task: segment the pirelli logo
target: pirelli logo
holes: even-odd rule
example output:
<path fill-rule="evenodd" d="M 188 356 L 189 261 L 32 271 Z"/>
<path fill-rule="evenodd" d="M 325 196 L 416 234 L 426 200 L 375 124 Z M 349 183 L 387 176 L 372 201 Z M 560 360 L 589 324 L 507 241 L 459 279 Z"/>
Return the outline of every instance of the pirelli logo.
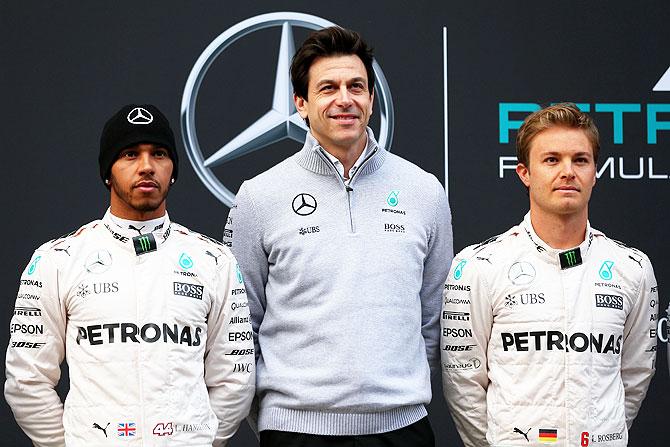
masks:
<path fill-rule="evenodd" d="M 442 313 L 442 318 L 446 320 L 463 321 L 469 321 L 470 319 L 470 313 L 466 312 L 444 311 Z"/>
<path fill-rule="evenodd" d="M 14 311 L 14 315 L 29 316 L 42 316 L 41 309 L 40 309 L 36 307 L 21 307 L 17 306 Z"/>
<path fill-rule="evenodd" d="M 595 299 L 596 307 L 623 310 L 623 297 L 616 295 L 600 294 L 596 294 Z"/>

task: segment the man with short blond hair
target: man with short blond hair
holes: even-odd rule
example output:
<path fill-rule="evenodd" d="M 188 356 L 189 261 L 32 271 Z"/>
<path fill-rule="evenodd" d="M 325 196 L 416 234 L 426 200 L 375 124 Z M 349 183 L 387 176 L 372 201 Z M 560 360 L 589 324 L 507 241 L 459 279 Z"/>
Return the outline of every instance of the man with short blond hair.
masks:
<path fill-rule="evenodd" d="M 590 117 L 571 104 L 558 104 L 528 115 L 517 135 L 518 175 L 528 190 L 530 210 L 521 223 L 504 233 L 467 248 L 456 256 L 444 290 L 442 318 L 442 363 L 445 398 L 466 447 L 545 445 L 626 447 L 628 431 L 639 410 L 654 372 L 655 348 L 655 325 L 658 303 L 657 285 L 651 264 L 645 253 L 608 238 L 588 223 L 588 205 L 595 182 L 598 151 L 598 132 Z"/>

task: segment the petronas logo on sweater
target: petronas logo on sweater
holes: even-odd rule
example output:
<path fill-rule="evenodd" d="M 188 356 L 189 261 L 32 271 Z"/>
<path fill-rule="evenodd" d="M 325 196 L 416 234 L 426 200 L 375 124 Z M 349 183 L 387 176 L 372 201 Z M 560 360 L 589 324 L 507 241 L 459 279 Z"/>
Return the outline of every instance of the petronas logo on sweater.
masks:
<path fill-rule="evenodd" d="M 398 197 L 399 191 L 395 190 L 392 190 L 387 197 L 387 204 L 392 207 L 394 207 L 398 205 Z"/>
<path fill-rule="evenodd" d="M 398 190 L 391 190 L 386 199 L 386 203 L 391 208 L 383 208 L 380 210 L 384 213 L 389 213 L 405 215 L 406 214 L 405 210 L 395 208 L 399 205 L 399 200 L 398 196 L 400 191 Z"/>

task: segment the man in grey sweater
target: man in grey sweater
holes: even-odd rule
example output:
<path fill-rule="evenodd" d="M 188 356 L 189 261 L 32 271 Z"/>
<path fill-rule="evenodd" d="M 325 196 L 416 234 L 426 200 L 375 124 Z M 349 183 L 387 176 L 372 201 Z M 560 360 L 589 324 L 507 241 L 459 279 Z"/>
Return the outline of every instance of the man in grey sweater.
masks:
<path fill-rule="evenodd" d="M 452 257 L 451 215 L 445 191 L 434 176 L 378 146 L 368 125 L 374 97 L 373 53 L 357 33 L 334 26 L 311 34 L 293 58 L 291 73 L 296 107 L 311 129 L 302 150 L 242 185 L 228 219 L 224 239 L 238 259 L 246 285 L 257 351 L 258 426 L 261 446 L 432 446 L 434 441 L 425 406 L 431 399 L 431 370 L 439 370 L 439 315 L 442 289 Z"/>

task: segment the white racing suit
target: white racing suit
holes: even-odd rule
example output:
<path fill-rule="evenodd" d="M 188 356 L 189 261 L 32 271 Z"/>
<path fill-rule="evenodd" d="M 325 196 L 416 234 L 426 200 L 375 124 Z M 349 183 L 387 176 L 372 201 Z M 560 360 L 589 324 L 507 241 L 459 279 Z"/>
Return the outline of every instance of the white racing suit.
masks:
<path fill-rule="evenodd" d="M 465 249 L 455 257 L 445 287 L 442 316 L 441 348 L 444 392 L 458 431 L 467 447 L 500 446 L 618 447 L 627 445 L 628 430 L 637 414 L 655 370 L 656 326 L 658 303 L 657 285 L 649 259 L 644 253 L 607 238 L 604 234 L 587 226 L 585 241 L 578 248 L 563 251 L 550 248 L 534 233 L 528 214 L 523 222 L 501 235 Z"/>
<path fill-rule="evenodd" d="M 140 237 L 136 231 L 122 229 L 111 221 L 109 210 L 102 220 L 91 222 L 73 233 L 40 246 L 23 272 L 10 329 L 11 337 L 7 353 L 5 395 L 19 425 L 37 446 L 178 446 L 201 447 L 225 444 L 248 413 L 254 392 L 254 363 L 253 342 L 245 289 L 235 259 L 226 247 L 166 219 L 161 228 Z M 65 357 L 69 366 L 70 386 L 64 408 L 54 388 L 60 377 L 59 366 Z"/>

